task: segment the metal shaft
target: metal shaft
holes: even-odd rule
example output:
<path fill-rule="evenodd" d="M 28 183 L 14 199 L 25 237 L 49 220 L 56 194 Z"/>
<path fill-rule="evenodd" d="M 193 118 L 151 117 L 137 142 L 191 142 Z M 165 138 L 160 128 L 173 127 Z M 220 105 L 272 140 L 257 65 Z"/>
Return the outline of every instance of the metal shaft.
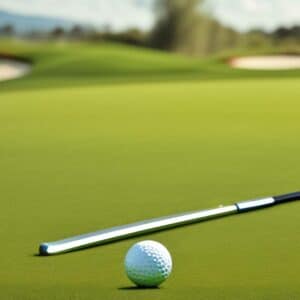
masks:
<path fill-rule="evenodd" d="M 53 242 L 42 243 L 39 248 L 40 255 L 52 255 L 76 250 L 103 244 L 114 241 L 129 238 L 135 236 L 162 230 L 194 223 L 210 219 L 257 209 L 292 200 L 300 199 L 300 192 L 276 197 L 266 198 L 237 203 L 233 205 L 206 210 L 190 212 L 153 219 L 130 224 L 111 228 L 98 231 L 73 237 Z"/>

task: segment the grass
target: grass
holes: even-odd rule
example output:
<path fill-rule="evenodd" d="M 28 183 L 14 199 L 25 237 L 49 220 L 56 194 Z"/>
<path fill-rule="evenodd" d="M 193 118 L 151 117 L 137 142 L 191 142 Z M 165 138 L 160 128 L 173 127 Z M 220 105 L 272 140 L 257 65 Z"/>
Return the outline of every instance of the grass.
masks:
<path fill-rule="evenodd" d="M 278 72 L 270 71 L 259 71 L 235 70 L 223 63 L 231 56 L 229 52 L 219 57 L 212 57 L 208 59 L 193 59 L 177 55 L 173 55 L 153 50 L 131 47 L 118 44 L 102 43 L 104 44 L 69 42 L 42 42 L 28 43 L 23 41 L 0 40 L 0 55 L 7 54 L 13 55 L 28 59 L 33 62 L 34 66 L 32 73 L 25 78 L 11 82 L 0 82 L 0 90 L 29 90 L 33 89 L 84 86 L 115 84 L 161 82 L 210 80 L 217 80 L 230 79 L 234 80 L 250 78 L 299 78 L 300 70 L 291 70 Z"/>
<path fill-rule="evenodd" d="M 274 208 L 208 222 L 69 254 L 50 257 L 35 257 L 39 243 L 93 230 L 173 213 L 211 207 L 253 197 L 285 193 L 299 189 L 299 117 L 300 105 L 299 79 L 281 75 L 282 79 L 274 78 L 252 78 L 220 80 L 187 80 L 188 76 L 179 72 L 175 82 L 162 73 L 163 82 L 148 82 L 148 74 L 142 82 L 134 82 L 135 75 L 120 84 L 104 84 L 100 74 L 89 75 L 94 80 L 91 85 L 83 74 L 80 80 L 65 65 L 65 73 L 57 77 L 62 64 L 47 75 L 45 64 L 48 57 L 54 57 L 49 62 L 62 59 L 52 48 L 47 55 L 37 46 L 10 47 L 11 51 L 34 60 L 37 68 L 30 77 L 3 84 L 0 89 L 0 159 L 1 221 L 0 234 L 2 243 L 1 254 L 0 287 L 2 299 L 47 299 L 223 299 L 296 299 L 300 293 L 298 273 L 300 267 L 299 254 L 300 243 L 299 218 L 299 202 Z M 174 259 L 174 273 L 160 290 L 135 290 L 124 274 L 123 261 L 127 249 L 137 240 L 152 239 L 160 241 L 168 247 Z M 161 64 L 169 65 L 167 54 L 153 53 L 153 62 L 163 57 Z M 123 51 L 119 46 L 107 45 L 107 53 Z M 151 51 L 131 49 L 147 57 L 151 61 Z M 178 57 L 178 66 L 188 64 L 190 60 Z M 87 65 L 86 73 L 91 72 L 92 64 Z M 177 56 L 170 56 L 174 67 Z M 87 46 L 83 46 L 82 54 L 88 52 Z M 142 68 L 143 64 L 138 63 L 134 68 Z M 79 84 L 70 88 L 71 81 Z M 150 68 L 160 68 L 153 64 Z M 212 69 L 218 66 L 211 64 Z"/>

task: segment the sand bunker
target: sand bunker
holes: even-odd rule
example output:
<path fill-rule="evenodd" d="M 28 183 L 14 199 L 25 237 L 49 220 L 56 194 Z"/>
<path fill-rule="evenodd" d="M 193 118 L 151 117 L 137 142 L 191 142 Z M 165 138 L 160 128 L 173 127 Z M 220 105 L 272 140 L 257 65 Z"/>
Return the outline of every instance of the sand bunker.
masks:
<path fill-rule="evenodd" d="M 21 77 L 29 73 L 31 69 L 31 68 L 30 64 L 9 59 L 0 59 L 0 81 L 10 80 Z"/>
<path fill-rule="evenodd" d="M 300 55 L 278 55 L 276 56 L 257 56 L 245 57 L 235 58 L 231 60 L 230 65 L 235 68 L 243 69 L 264 70 L 281 70 L 300 69 Z"/>

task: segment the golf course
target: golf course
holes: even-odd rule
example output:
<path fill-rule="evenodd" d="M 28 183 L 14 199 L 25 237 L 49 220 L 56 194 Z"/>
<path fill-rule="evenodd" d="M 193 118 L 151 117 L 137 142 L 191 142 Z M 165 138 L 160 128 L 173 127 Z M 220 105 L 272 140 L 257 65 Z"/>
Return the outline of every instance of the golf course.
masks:
<path fill-rule="evenodd" d="M 62 42 L 30 42 L 9 39 L 0 41 L 0 56 L 25 62 L 31 66 L 31 71 L 22 78 L 0 82 L 0 164 L 1 218 L 0 298 L 6 300 L 81 300 L 150 299 L 185 300 L 192 299 L 295 300 L 300 298 L 300 244 L 299 201 L 249 213 L 236 215 L 138 237 L 70 253 L 45 257 L 37 255 L 39 244 L 89 232 L 152 218 L 189 211 L 213 208 L 245 200 L 294 192 L 300 190 L 300 70 L 255 70 L 233 69 L 227 62 L 231 59 L 230 55 L 195 58 L 139 47 L 127 46 L 116 43 Z M 124 269 L 124 258 L 128 249 L 135 243 L 144 240 L 155 240 L 166 246 L 172 255 L 173 271 L 169 279 L 157 289 L 137 289 L 127 278 Z"/>

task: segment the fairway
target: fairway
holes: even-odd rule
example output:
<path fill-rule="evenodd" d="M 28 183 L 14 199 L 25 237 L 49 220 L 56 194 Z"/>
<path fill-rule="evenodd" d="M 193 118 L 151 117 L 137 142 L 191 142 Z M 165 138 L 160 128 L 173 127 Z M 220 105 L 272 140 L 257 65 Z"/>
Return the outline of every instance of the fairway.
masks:
<path fill-rule="evenodd" d="M 50 257 L 37 257 L 39 243 L 135 221 L 198 209 L 211 208 L 250 198 L 281 194 L 299 190 L 300 166 L 299 118 L 300 108 L 299 71 L 263 72 L 267 77 L 262 79 L 257 71 L 233 70 L 221 63 L 200 61 L 193 65 L 190 59 L 172 56 L 168 62 L 164 54 L 136 49 L 130 50 L 139 52 L 137 65 L 128 64 L 137 73 L 132 77 L 112 71 L 105 82 L 97 72 L 89 82 L 90 68 L 82 64 L 77 74 L 63 64 L 65 73 L 47 73 L 46 65 L 37 54 L 40 50 L 10 47 L 19 55 L 26 56 L 37 62 L 37 67 L 29 77 L 0 84 L 0 125 L 1 255 L 0 284 L 1 298 L 6 300 L 101 299 L 273 299 L 299 299 L 300 239 L 299 215 L 300 203 L 296 202 L 247 214 L 239 215 L 136 238 L 82 251 Z M 133 289 L 124 272 L 123 262 L 126 252 L 133 243 L 144 239 L 157 240 L 165 245 L 173 255 L 174 267 L 172 275 L 160 289 Z M 150 71 L 138 69 L 143 66 L 139 59 L 153 62 Z M 201 66 L 207 70 L 207 78 L 202 80 Z M 153 72 L 161 75 L 161 80 L 152 81 Z M 174 78 L 170 75 L 182 69 L 187 70 Z M 57 55 L 57 65 L 62 58 L 53 49 L 50 55 Z M 220 74 L 229 74 L 229 80 L 222 79 Z M 92 66 L 96 57 L 87 56 Z M 94 48 L 84 51 L 96 53 Z M 216 69 L 216 80 L 213 75 Z"/>

